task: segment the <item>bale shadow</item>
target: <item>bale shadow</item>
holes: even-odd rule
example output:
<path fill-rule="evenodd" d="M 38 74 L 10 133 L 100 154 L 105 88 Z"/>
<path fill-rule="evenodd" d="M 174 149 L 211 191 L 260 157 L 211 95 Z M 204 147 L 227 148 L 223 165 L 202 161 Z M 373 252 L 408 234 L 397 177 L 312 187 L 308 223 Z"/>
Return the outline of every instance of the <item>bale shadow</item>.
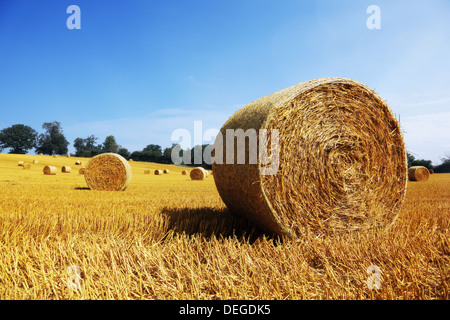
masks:
<path fill-rule="evenodd" d="M 74 190 L 90 190 L 90 188 L 88 187 L 75 187 Z"/>
<path fill-rule="evenodd" d="M 167 229 L 179 234 L 194 235 L 199 235 L 205 238 L 217 237 L 220 238 L 231 238 L 235 237 L 241 241 L 252 243 L 258 239 L 264 237 L 275 240 L 273 235 L 266 233 L 255 225 L 254 223 L 240 216 L 235 215 L 227 209 L 218 209 L 206 207 L 200 208 L 163 208 L 161 213 L 165 220 Z"/>

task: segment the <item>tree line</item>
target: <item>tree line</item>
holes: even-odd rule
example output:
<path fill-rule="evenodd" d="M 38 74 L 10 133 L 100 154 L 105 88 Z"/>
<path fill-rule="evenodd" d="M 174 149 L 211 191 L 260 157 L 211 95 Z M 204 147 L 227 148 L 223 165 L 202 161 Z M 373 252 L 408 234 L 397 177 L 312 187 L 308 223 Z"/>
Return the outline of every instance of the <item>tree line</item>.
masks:
<path fill-rule="evenodd" d="M 191 163 L 195 159 L 194 152 L 198 151 L 203 154 L 208 145 L 196 146 L 194 148 L 182 150 L 180 146 L 176 144 L 164 149 L 160 145 L 151 144 L 147 145 L 143 150 L 131 152 L 117 143 L 113 135 L 106 136 L 104 143 L 98 143 L 98 138 L 92 135 L 85 138 L 78 137 L 74 141 L 73 146 L 76 151 L 73 155 L 79 157 L 92 157 L 101 153 L 110 152 L 119 154 L 128 160 L 162 163 L 172 164 L 172 151 L 177 152 L 180 157 L 192 160 L 181 165 L 192 166 L 200 166 L 211 169 L 210 158 L 202 158 L 202 164 Z M 25 154 L 30 150 L 34 148 L 36 153 L 40 153 L 48 155 L 67 155 L 69 143 L 64 135 L 60 122 L 54 121 L 52 122 L 45 122 L 42 126 L 45 132 L 40 134 L 35 130 L 27 125 L 17 124 L 11 126 L 0 131 L 0 152 L 6 149 L 10 149 L 9 153 L 20 154 Z M 409 153 L 407 155 L 408 167 L 415 166 L 423 166 L 436 172 L 450 172 L 450 155 L 442 159 L 442 163 L 434 167 L 431 160 L 417 159 Z M 187 153 L 191 153 L 190 157 L 186 157 Z"/>
<path fill-rule="evenodd" d="M 54 121 L 52 122 L 45 122 L 42 126 L 45 132 L 40 134 L 35 130 L 29 126 L 21 124 L 16 124 L 4 129 L 0 131 L 0 153 L 5 149 L 10 149 L 8 153 L 21 154 L 25 154 L 30 150 L 35 148 L 35 154 L 56 155 L 68 155 L 69 142 L 64 135 L 60 122 Z M 74 140 L 73 145 L 75 152 L 72 156 L 81 157 L 92 157 L 99 154 L 109 152 L 120 154 L 127 160 L 162 163 L 169 164 L 173 162 L 171 157 L 173 148 L 181 148 L 176 144 L 172 144 L 172 146 L 164 149 L 159 145 L 151 144 L 147 145 L 143 150 L 131 152 L 117 143 L 115 137 L 112 135 L 107 136 L 103 143 L 98 143 L 98 138 L 93 135 L 84 138 L 78 137 Z M 211 165 L 203 160 L 202 164 L 181 163 L 187 166 L 201 166 L 210 170 Z M 192 152 L 196 149 L 201 147 L 203 151 L 207 145 L 193 147 L 192 150 L 181 150 L 181 154 L 188 152 Z"/>

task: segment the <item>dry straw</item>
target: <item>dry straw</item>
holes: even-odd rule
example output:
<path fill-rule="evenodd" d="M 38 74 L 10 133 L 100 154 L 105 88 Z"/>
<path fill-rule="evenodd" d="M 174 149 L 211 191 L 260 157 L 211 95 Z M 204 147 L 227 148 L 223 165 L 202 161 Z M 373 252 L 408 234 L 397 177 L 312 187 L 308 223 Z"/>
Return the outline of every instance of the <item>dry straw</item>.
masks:
<path fill-rule="evenodd" d="M 86 166 L 85 171 L 85 180 L 90 189 L 94 190 L 123 191 L 129 186 L 132 176 L 132 171 L 129 164 L 121 155 L 113 153 L 106 153 L 95 156 L 91 159 Z"/>
<path fill-rule="evenodd" d="M 145 171 L 144 169 L 144 174 L 149 174 L 152 172 L 150 170 L 146 169 Z"/>
<path fill-rule="evenodd" d="M 162 171 L 160 170 L 155 170 L 154 173 L 156 175 L 161 175 L 162 173 Z"/>
<path fill-rule="evenodd" d="M 408 177 L 410 181 L 427 181 L 429 177 L 430 172 L 429 171 L 426 167 L 420 166 L 413 166 L 408 169 Z"/>
<path fill-rule="evenodd" d="M 266 231 L 283 236 L 299 236 L 308 230 L 321 234 L 337 231 L 361 230 L 376 227 L 387 229 L 397 217 L 405 196 L 407 177 L 406 151 L 399 123 L 388 106 L 378 94 L 363 84 L 349 79 L 337 78 L 323 78 L 301 83 L 259 99 L 242 108 L 229 118 L 219 133 L 223 139 L 223 164 L 213 162 L 214 181 L 224 202 L 231 211 L 251 219 Z M 267 129 L 267 139 L 261 139 L 256 163 L 237 164 L 237 149 L 234 153 L 234 163 L 226 163 L 226 129 L 242 129 L 245 133 L 250 128 L 261 134 L 260 129 Z M 273 174 L 262 175 L 262 169 L 278 163 Z M 249 159 L 249 143 L 245 144 L 245 159 Z M 216 137 L 216 150 L 220 146 Z M 272 132 L 278 132 L 272 139 Z"/>
<path fill-rule="evenodd" d="M 45 175 L 56 175 L 57 171 L 57 168 L 54 166 L 45 166 L 43 169 L 44 176 Z"/>
<path fill-rule="evenodd" d="M 79 169 L 79 174 L 84 175 L 85 173 L 85 168 L 84 167 Z"/>
<path fill-rule="evenodd" d="M 204 168 L 200 167 L 199 167 L 192 169 L 190 172 L 190 176 L 191 180 L 202 180 L 206 178 L 207 176 L 207 172 Z"/>
<path fill-rule="evenodd" d="M 24 163 L 23 165 L 23 169 L 28 169 L 26 170 L 31 169 L 31 164 L 28 163 Z"/>
<path fill-rule="evenodd" d="M 63 174 L 64 173 L 71 173 L 71 167 L 69 166 L 63 166 L 61 170 Z"/>
<path fill-rule="evenodd" d="M 169 174 L 170 171 L 167 169 L 166 169 L 162 172 L 165 174 Z"/>

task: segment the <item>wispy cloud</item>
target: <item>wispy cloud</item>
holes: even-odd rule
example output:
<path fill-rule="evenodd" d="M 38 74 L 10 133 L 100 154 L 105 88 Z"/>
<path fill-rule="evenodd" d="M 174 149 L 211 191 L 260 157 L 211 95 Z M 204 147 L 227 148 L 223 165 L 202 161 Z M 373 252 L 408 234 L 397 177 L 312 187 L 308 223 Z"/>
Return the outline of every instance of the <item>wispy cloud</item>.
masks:
<path fill-rule="evenodd" d="M 220 129 L 223 124 L 231 115 L 235 111 L 239 109 L 242 105 L 235 105 L 218 111 L 218 108 L 190 110 L 179 108 L 160 109 L 148 114 L 137 117 L 126 117 L 122 118 L 97 121 L 90 121 L 78 123 L 65 127 L 64 131 L 70 142 L 79 137 L 85 138 L 91 134 L 99 138 L 99 144 L 103 141 L 106 136 L 112 135 L 116 138 L 117 142 L 131 151 L 142 150 L 147 144 L 160 144 L 163 148 L 169 146 L 175 141 L 171 141 L 171 136 L 174 131 L 178 129 L 185 129 L 193 133 L 194 131 L 194 121 L 201 121 L 203 132 L 209 129 Z M 192 135 L 192 145 L 194 137 Z"/>
<path fill-rule="evenodd" d="M 448 154 L 450 154 L 450 126 L 448 125 L 450 122 L 450 112 L 441 112 L 443 113 L 426 114 L 406 117 L 401 119 L 401 125 L 404 131 L 404 136 L 407 150 L 418 158 L 432 160 L 434 164 L 439 164 L 442 158 Z"/>

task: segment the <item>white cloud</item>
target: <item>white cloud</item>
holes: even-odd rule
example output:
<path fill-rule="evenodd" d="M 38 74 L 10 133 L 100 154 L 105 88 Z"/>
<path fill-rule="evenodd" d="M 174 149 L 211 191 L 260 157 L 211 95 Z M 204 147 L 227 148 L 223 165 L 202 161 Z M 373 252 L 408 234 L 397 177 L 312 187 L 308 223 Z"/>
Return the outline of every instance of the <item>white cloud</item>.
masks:
<path fill-rule="evenodd" d="M 450 112 L 439 113 L 411 116 L 405 118 L 401 118 L 401 125 L 404 131 L 404 137 L 407 149 L 411 153 L 417 158 L 432 160 L 435 165 L 439 164 L 442 158 L 450 153 Z"/>
<path fill-rule="evenodd" d="M 185 129 L 191 132 L 192 140 L 192 145 L 194 142 L 194 121 L 202 121 L 202 133 L 209 129 L 220 129 L 226 120 L 231 116 L 233 112 L 239 109 L 242 105 L 238 105 L 218 110 L 219 108 L 188 110 L 180 108 L 161 109 L 139 117 L 128 117 L 117 119 L 81 122 L 64 127 L 64 131 L 71 145 L 74 139 L 78 137 L 84 138 L 93 135 L 99 138 L 98 143 L 103 142 L 106 136 L 113 135 L 118 143 L 130 151 L 142 150 L 147 144 L 157 144 L 165 148 L 178 141 L 171 141 L 171 135 L 177 129 Z M 206 144 L 211 141 L 205 141 Z"/>

